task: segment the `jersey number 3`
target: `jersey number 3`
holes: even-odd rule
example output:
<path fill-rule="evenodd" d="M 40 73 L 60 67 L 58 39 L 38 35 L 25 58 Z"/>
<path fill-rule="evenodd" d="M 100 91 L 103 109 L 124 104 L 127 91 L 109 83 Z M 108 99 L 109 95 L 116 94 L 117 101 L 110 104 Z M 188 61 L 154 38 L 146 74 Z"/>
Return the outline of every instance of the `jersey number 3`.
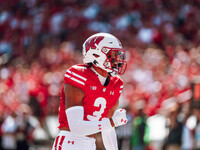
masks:
<path fill-rule="evenodd" d="M 100 97 L 96 99 L 94 103 L 95 108 L 96 107 L 100 107 L 100 110 L 98 111 L 93 112 L 93 115 L 87 115 L 87 119 L 91 121 L 100 121 L 98 120 L 102 117 L 102 113 L 103 114 L 106 107 L 106 102 L 105 98 Z M 101 108 L 100 106 L 101 104 Z"/>

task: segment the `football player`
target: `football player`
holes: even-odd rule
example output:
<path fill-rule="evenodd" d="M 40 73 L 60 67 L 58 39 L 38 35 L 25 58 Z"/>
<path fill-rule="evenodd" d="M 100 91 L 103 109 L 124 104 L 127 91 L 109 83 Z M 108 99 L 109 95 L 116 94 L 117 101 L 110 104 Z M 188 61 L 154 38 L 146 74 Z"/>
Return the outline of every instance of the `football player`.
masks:
<path fill-rule="evenodd" d="M 54 142 L 52 150 L 96 150 L 95 137 L 95 133 L 101 132 L 104 145 L 107 150 L 118 150 L 117 139 L 115 131 L 115 127 L 123 125 L 127 123 L 126 112 L 124 109 L 117 109 L 119 101 L 119 97 L 122 92 L 123 86 L 123 82 L 118 75 L 124 74 L 127 64 L 125 60 L 125 52 L 119 40 L 113 35 L 106 33 L 98 33 L 89 37 L 83 44 L 83 60 L 84 64 L 74 65 L 67 70 L 64 77 L 64 83 L 61 90 L 61 95 L 59 111 L 59 127 L 60 131 Z"/>

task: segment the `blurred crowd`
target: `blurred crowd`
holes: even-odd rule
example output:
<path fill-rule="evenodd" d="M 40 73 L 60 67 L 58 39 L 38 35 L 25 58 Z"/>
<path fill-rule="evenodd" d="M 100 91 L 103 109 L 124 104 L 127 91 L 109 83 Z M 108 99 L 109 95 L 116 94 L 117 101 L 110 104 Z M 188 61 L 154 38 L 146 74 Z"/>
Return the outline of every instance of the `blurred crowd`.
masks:
<path fill-rule="evenodd" d="M 16 56 L 26 56 L 27 60 L 35 56 L 42 47 L 46 47 L 50 45 L 58 46 L 63 41 L 73 41 L 76 48 L 81 48 L 81 45 L 85 39 L 95 32 L 109 32 L 114 34 L 119 37 L 123 44 L 128 46 L 146 48 L 150 45 L 154 45 L 165 50 L 170 44 L 171 46 L 182 45 L 186 51 L 198 45 L 200 41 L 199 36 L 200 17 L 199 0 L 147 0 L 136 0 L 132 1 L 126 0 L 86 0 L 83 2 L 80 0 L 21 0 L 9 1 L 1 0 L 0 3 L 0 41 L 0 52 L 8 51 L 10 53 Z"/>
<path fill-rule="evenodd" d="M 81 55 L 82 44 L 87 37 L 97 32 L 108 32 L 118 37 L 127 51 L 128 69 L 123 77 L 124 83 L 124 89 L 121 98 L 120 106 L 125 107 L 129 106 L 131 122 L 136 119 L 135 125 L 141 124 L 141 119 L 137 119 L 138 112 L 137 111 L 142 105 L 144 112 L 138 114 L 145 114 L 149 117 L 157 114 L 161 114 L 167 117 L 172 104 L 176 102 L 182 107 L 178 110 L 182 110 L 190 103 L 192 96 L 191 83 L 200 81 L 200 0 L 136 0 L 132 1 L 126 0 L 85 0 L 84 2 L 80 0 L 18 0 L 12 1 L 0 0 L 0 109 L 0 126 L 1 124 L 0 136 L 8 132 L 4 127 L 6 122 L 10 116 L 16 120 L 23 120 L 25 113 L 35 117 L 39 121 L 28 126 L 24 131 L 25 135 L 30 135 L 33 128 L 44 125 L 46 117 L 52 115 L 56 115 L 58 111 L 60 88 L 63 82 L 63 76 L 65 72 L 70 66 L 78 63 L 82 63 Z M 196 126 L 190 131 L 194 138 L 200 139 L 200 134 L 195 137 L 195 130 L 200 120 L 198 113 L 188 107 L 187 111 L 183 113 L 186 118 L 181 121 L 184 125 L 186 121 L 190 116 L 196 116 Z M 21 127 L 18 122 L 11 129 L 12 133 L 17 133 Z M 141 104 L 138 106 L 139 101 L 144 102 Z M 143 123 L 142 129 L 146 128 Z M 25 139 L 23 136 L 17 138 Z"/>

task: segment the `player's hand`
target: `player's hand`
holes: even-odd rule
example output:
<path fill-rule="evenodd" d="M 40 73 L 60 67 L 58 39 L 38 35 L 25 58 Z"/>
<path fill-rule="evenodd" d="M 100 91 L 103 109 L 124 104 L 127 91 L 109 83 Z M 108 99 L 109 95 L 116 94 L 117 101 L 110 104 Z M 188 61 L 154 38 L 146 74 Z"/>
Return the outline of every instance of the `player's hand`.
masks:
<path fill-rule="evenodd" d="M 112 119 L 114 123 L 115 127 L 123 125 L 127 123 L 126 112 L 126 110 L 124 109 L 120 109 L 122 108 L 118 109 L 114 112 Z"/>

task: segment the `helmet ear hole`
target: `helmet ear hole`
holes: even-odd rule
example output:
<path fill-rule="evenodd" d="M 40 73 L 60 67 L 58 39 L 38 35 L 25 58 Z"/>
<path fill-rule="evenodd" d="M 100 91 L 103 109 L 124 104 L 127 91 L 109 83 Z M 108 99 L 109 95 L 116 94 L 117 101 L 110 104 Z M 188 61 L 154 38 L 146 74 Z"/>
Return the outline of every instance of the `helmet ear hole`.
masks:
<path fill-rule="evenodd" d="M 92 55 L 96 57 L 96 58 L 101 57 L 99 55 L 95 54 Z"/>

